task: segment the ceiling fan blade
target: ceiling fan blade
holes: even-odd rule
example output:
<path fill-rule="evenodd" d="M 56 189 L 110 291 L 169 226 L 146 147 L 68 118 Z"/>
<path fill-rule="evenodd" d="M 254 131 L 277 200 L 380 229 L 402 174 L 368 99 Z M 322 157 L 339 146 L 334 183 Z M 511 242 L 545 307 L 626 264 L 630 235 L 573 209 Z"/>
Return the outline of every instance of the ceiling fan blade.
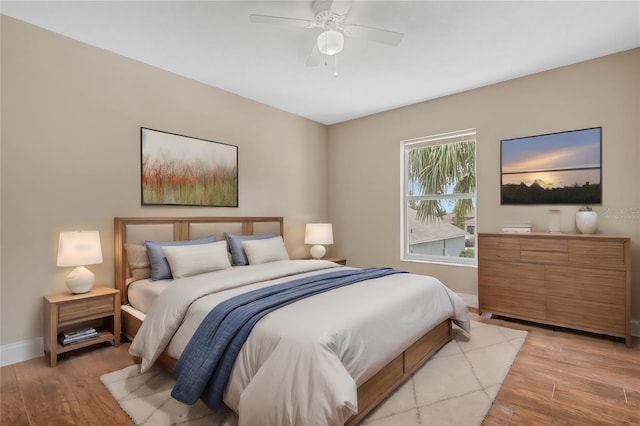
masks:
<path fill-rule="evenodd" d="M 392 31 L 376 28 L 359 25 L 347 25 L 344 29 L 345 35 L 356 38 L 360 38 L 369 40 L 380 43 L 397 46 L 401 41 L 404 35 L 405 34 Z"/>
<path fill-rule="evenodd" d="M 332 10 L 336 13 L 340 15 L 345 15 L 349 12 L 352 7 L 353 3 L 353 0 L 337 0 L 332 2 L 331 9 Z"/>
<path fill-rule="evenodd" d="M 311 67 L 320 65 L 324 59 L 324 55 L 319 51 L 317 43 L 314 42 L 314 46 L 308 58 L 307 63 L 306 65 Z"/>
<path fill-rule="evenodd" d="M 278 25 L 294 26 L 298 27 L 307 28 L 313 28 L 316 26 L 315 22 L 303 19 L 291 18 L 265 15 L 251 14 L 249 17 L 251 22 L 256 23 L 260 23 Z"/>
<path fill-rule="evenodd" d="M 346 15 L 350 10 L 353 4 L 353 0 L 315 0 L 313 3 L 313 10 L 316 15 L 319 13 L 329 10 L 338 15 Z"/>

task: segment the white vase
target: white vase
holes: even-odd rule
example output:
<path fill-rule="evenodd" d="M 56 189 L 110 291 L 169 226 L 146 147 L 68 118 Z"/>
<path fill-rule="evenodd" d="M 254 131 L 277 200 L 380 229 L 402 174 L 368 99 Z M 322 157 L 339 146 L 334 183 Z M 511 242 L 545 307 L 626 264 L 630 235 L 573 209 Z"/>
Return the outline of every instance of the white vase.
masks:
<path fill-rule="evenodd" d="M 595 233 L 597 226 L 597 213 L 593 211 L 578 211 L 576 214 L 576 226 L 582 234 L 591 234 Z"/>

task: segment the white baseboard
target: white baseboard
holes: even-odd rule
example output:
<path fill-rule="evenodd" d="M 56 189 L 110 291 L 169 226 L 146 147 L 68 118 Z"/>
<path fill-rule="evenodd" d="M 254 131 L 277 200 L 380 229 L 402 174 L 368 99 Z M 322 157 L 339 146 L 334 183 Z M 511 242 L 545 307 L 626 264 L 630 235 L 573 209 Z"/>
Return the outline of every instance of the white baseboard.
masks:
<path fill-rule="evenodd" d="M 43 337 L 22 341 L 0 346 L 0 366 L 4 366 L 20 362 L 39 357 L 44 355 L 44 348 Z"/>
<path fill-rule="evenodd" d="M 632 320 L 631 323 L 631 335 L 636 337 L 640 337 L 640 320 Z"/>

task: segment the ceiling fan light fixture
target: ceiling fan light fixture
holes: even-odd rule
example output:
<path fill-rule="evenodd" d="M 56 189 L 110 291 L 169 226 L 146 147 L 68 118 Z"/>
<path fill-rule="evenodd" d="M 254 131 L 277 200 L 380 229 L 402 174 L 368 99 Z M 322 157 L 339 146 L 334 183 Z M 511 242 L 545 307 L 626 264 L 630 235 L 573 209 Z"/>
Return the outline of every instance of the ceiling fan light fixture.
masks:
<path fill-rule="evenodd" d="M 344 37 L 342 33 L 338 31 L 334 30 L 328 30 L 320 34 L 317 39 L 317 43 L 318 49 L 322 54 L 330 56 L 337 54 L 343 49 L 344 43 Z"/>

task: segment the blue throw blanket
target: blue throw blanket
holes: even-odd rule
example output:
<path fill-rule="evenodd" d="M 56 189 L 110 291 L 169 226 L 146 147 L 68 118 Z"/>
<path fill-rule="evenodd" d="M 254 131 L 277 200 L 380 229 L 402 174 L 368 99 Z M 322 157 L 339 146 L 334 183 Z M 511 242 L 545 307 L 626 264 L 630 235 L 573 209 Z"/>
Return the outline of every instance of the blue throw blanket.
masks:
<path fill-rule="evenodd" d="M 351 284 L 402 272 L 389 268 L 369 268 L 354 270 L 341 270 L 293 280 L 285 283 L 256 290 L 229 299 L 216 306 L 205 318 L 194 334 L 177 363 L 174 370 L 176 382 L 171 394 L 173 398 L 186 404 L 194 404 L 198 398 L 202 399 L 209 408 L 216 412 L 222 402 L 222 396 L 236 358 L 254 325 L 263 317 L 274 310 L 313 295 Z"/>

